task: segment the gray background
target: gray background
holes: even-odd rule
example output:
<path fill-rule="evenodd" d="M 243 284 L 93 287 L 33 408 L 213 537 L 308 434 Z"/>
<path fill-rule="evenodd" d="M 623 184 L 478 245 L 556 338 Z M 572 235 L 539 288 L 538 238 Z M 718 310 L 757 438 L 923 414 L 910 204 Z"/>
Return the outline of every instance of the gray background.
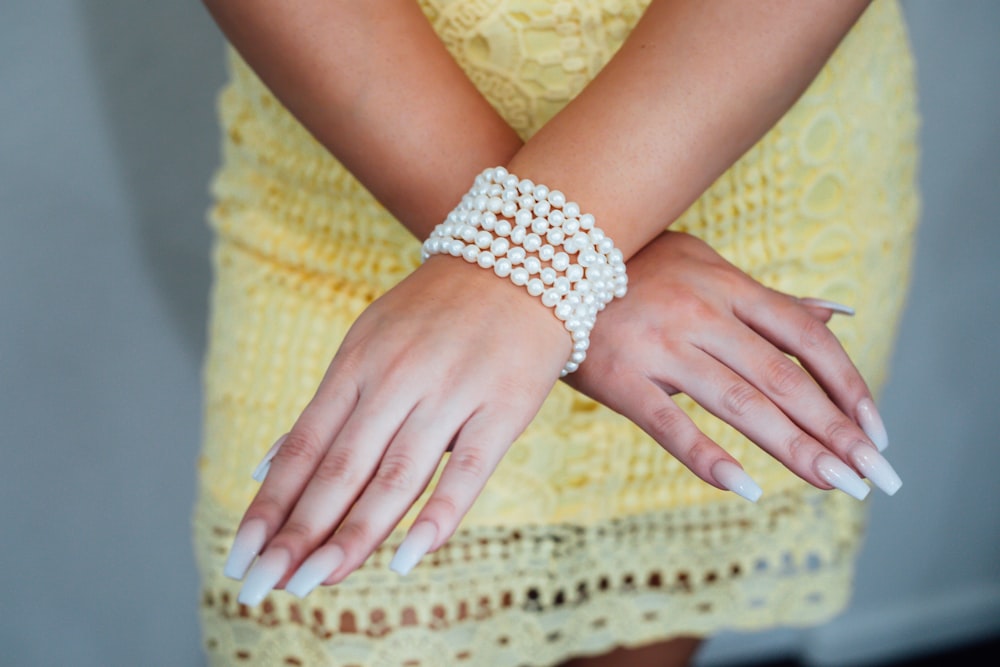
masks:
<path fill-rule="evenodd" d="M 221 38 L 199 3 L 140 3 L 127 0 L 14 0 L 0 8 L 0 418 L 4 439 L 0 461 L 0 645 L 5 665 L 202 665 L 196 620 L 197 584 L 188 532 L 200 412 L 199 377 L 204 340 L 210 238 L 203 222 L 209 178 L 219 156 L 213 97 L 224 79 Z M 1000 452 L 996 378 L 1000 376 L 998 288 L 1000 281 L 1000 230 L 994 211 L 999 188 L 1000 2 L 910 0 L 904 4 L 917 56 L 922 99 L 924 218 L 911 298 L 882 407 L 894 443 L 888 453 L 907 484 L 893 500 L 874 493 L 870 535 L 860 562 L 855 600 L 847 614 L 820 629 L 719 636 L 703 652 L 701 663 L 794 652 L 818 664 L 859 664 L 1000 633 Z"/>

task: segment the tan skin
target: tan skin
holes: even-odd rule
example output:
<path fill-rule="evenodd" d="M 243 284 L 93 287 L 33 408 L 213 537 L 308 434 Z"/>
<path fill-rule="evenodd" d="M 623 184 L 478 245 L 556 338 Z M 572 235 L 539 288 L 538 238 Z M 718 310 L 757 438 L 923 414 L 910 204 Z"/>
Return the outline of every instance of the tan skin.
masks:
<path fill-rule="evenodd" d="M 817 472 L 825 456 L 850 462 L 856 452 L 875 448 L 856 424 L 856 405 L 871 394 L 823 321 L 830 315 L 760 286 L 694 238 L 662 231 L 781 116 L 805 88 L 867 4 L 864 0 L 818 2 L 655 0 L 615 58 L 573 102 L 524 145 L 463 75 L 413 2 L 206 0 L 207 6 L 232 43 L 285 105 L 415 236 L 424 237 L 468 188 L 472 176 L 487 165 L 507 164 L 513 172 L 573 193 L 629 257 L 630 297 L 611 304 L 598 321 L 587 361 L 570 383 L 633 420 L 707 483 L 724 488 L 712 474 L 713 463 L 733 458 L 699 432 L 668 396 L 682 390 L 740 430 L 812 485 L 832 488 Z M 520 289 L 466 263 L 435 256 L 366 310 L 346 338 L 313 398 L 289 433 L 244 520 L 266 524 L 266 546 L 259 560 L 280 566 L 279 589 L 311 555 L 336 553 L 339 560 L 322 583 L 333 586 L 362 564 L 420 494 L 449 443 L 455 447 L 438 485 L 416 520 L 434 528 L 433 551 L 448 539 L 512 441 L 534 416 L 568 354 L 569 341 L 558 322 Z M 698 642 L 684 639 L 568 663 L 686 665 Z M 442 346 L 441 322 L 463 321 L 477 347 Z M 464 378 L 455 402 L 426 389 L 434 375 Z M 525 343 L 514 360 L 478 354 L 516 336 Z M 494 387 L 517 386 L 519 398 L 500 412 L 489 399 Z M 754 410 L 735 409 L 724 398 L 738 392 Z M 705 353 L 724 338 L 726 354 Z M 783 352 L 798 356 L 806 370 L 789 363 Z M 632 346 L 609 344 L 625 337 Z"/>

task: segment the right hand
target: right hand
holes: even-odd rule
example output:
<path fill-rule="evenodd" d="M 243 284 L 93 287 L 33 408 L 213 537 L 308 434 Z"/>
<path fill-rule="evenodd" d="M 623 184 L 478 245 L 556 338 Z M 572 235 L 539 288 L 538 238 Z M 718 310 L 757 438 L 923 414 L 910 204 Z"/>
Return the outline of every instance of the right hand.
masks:
<path fill-rule="evenodd" d="M 820 489 L 836 488 L 862 499 L 870 490 L 854 472 L 860 472 L 891 496 L 900 486 L 899 478 L 880 454 L 872 438 L 884 446 L 885 434 L 865 381 L 826 324 L 832 312 L 762 286 L 694 236 L 678 232 L 664 232 L 629 261 L 629 295 L 612 302 L 598 318 L 587 359 L 577 372 L 564 378 L 567 383 L 632 420 L 704 481 L 756 501 L 761 491 L 724 449 L 704 435 L 670 397 L 681 391 L 757 444 L 802 478 Z M 803 366 L 796 365 L 785 353 L 795 356 Z"/>

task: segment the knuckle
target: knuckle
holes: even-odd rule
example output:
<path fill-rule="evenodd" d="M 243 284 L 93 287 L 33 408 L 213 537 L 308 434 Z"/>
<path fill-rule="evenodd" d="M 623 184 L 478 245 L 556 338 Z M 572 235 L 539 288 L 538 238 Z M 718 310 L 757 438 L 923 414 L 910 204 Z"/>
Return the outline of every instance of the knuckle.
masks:
<path fill-rule="evenodd" d="M 825 347 L 830 341 L 832 334 L 827 327 L 825 323 L 817 319 L 810 317 L 804 318 L 799 333 L 800 346 L 805 350 L 816 350 Z"/>
<path fill-rule="evenodd" d="M 710 304 L 701 296 L 696 292 L 690 289 L 678 289 L 671 296 L 671 301 L 673 306 L 682 317 L 695 321 L 701 321 L 709 319 L 714 315 L 714 311 Z"/>
<path fill-rule="evenodd" d="M 274 458 L 295 461 L 311 461 L 320 455 L 322 451 L 322 440 L 311 430 L 302 426 L 296 426 L 289 433 Z"/>
<path fill-rule="evenodd" d="M 735 416 L 743 416 L 749 413 L 758 403 L 758 392 L 753 387 L 746 383 L 742 382 L 737 382 L 732 384 L 723 392 L 722 399 L 722 405 L 726 411 Z"/>
<path fill-rule="evenodd" d="M 299 519 L 290 519 L 281 529 L 280 534 L 283 539 L 290 539 L 293 541 L 310 541 L 314 538 L 316 531 L 312 525 Z"/>
<path fill-rule="evenodd" d="M 687 450 L 685 464 L 693 470 L 700 467 L 703 461 L 710 460 L 716 457 L 718 447 L 711 440 L 703 436 L 696 439 Z"/>
<path fill-rule="evenodd" d="M 786 357 L 782 356 L 768 362 L 764 369 L 764 379 L 767 387 L 775 394 L 781 396 L 787 396 L 793 394 L 802 387 L 804 373 L 800 367 Z"/>
<path fill-rule="evenodd" d="M 403 453 L 396 453 L 388 452 L 376 472 L 373 482 L 384 492 L 396 492 L 410 490 L 415 484 L 414 474 L 415 462 L 410 455 Z"/>
<path fill-rule="evenodd" d="M 844 417 L 835 419 L 827 425 L 824 431 L 825 441 L 832 444 L 854 441 L 859 439 L 856 434 L 857 428 L 854 424 Z"/>
<path fill-rule="evenodd" d="M 682 429 L 686 420 L 685 414 L 678 408 L 667 405 L 663 405 L 652 410 L 649 423 L 652 434 L 657 440 L 673 440 Z"/>
<path fill-rule="evenodd" d="M 357 455 L 350 448 L 338 448 L 330 451 L 313 473 L 313 478 L 320 483 L 331 485 L 349 486 L 355 483 L 360 476 L 357 470 L 356 461 Z"/>
<path fill-rule="evenodd" d="M 421 514 L 424 516 L 431 517 L 438 526 L 443 529 L 456 525 L 463 512 L 461 508 L 453 496 L 445 493 L 435 493 L 428 500 Z"/>
<path fill-rule="evenodd" d="M 807 435 L 804 432 L 798 431 L 787 439 L 784 444 L 785 451 L 790 460 L 804 467 L 813 457 L 819 453 L 813 447 L 814 441 Z"/>
<path fill-rule="evenodd" d="M 477 479 L 485 478 L 489 473 L 487 459 L 485 454 L 481 449 L 473 447 L 467 447 L 457 451 L 453 452 L 451 461 L 457 471 Z"/>
<path fill-rule="evenodd" d="M 345 545 L 365 545 L 370 544 L 373 540 L 373 535 L 371 526 L 366 522 L 359 520 L 351 520 L 341 526 L 337 532 L 338 543 Z"/>

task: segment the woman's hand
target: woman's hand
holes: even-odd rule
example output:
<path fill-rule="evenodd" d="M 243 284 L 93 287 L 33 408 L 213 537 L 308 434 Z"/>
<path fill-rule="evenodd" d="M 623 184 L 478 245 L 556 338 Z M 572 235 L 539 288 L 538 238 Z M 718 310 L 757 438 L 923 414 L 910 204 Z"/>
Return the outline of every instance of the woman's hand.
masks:
<path fill-rule="evenodd" d="M 448 540 L 508 448 L 533 418 L 555 382 L 571 350 L 571 338 L 549 309 L 510 282 L 453 257 L 434 257 L 366 309 L 351 328 L 315 394 L 274 455 L 261 487 L 245 514 L 226 567 L 226 575 L 241 579 L 256 554 L 264 549 L 247 576 L 239 601 L 254 606 L 276 585 L 302 596 L 321 583 L 336 584 L 361 565 L 389 534 L 425 488 L 449 445 L 454 448 L 438 483 L 392 563 L 395 570 L 408 571 L 423 554 Z"/>
<path fill-rule="evenodd" d="M 566 382 L 632 420 L 704 481 L 756 501 L 762 491 L 728 453 L 701 432 L 669 396 L 682 391 L 712 413 L 733 426 L 805 480 L 822 489 L 834 487 L 860 499 L 870 491 L 855 469 L 891 496 L 902 482 L 878 450 L 886 445 L 885 433 L 864 380 L 825 323 L 833 311 L 766 288 L 723 259 L 703 241 L 681 232 L 664 232 L 629 261 L 630 287 L 628 297 L 612 302 L 598 318 L 586 361 Z M 802 368 L 783 354 L 796 356 Z"/>

